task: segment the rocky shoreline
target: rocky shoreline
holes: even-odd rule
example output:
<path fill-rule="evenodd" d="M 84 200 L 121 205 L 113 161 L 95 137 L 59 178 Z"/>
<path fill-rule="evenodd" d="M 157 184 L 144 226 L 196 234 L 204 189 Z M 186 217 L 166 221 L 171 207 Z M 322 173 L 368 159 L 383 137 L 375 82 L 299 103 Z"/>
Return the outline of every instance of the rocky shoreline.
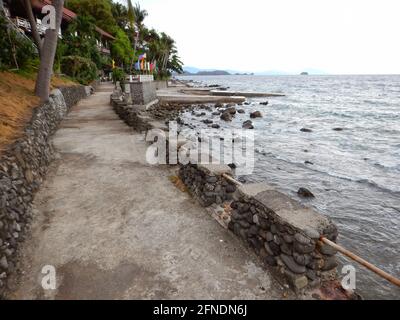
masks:
<path fill-rule="evenodd" d="M 222 165 L 218 166 L 194 165 L 190 164 L 185 166 L 180 166 L 179 176 L 195 199 L 203 206 L 207 208 L 218 221 L 246 243 L 261 259 L 267 268 L 273 268 L 273 272 L 279 280 L 289 284 L 295 291 L 302 293 L 313 288 L 329 287 L 340 298 L 347 299 L 351 297 L 339 287 L 337 280 L 335 251 L 319 243 L 319 239 L 322 235 L 336 242 L 338 234 L 336 226 L 327 218 L 265 185 L 254 194 L 245 188 L 253 189 L 254 185 L 244 185 L 245 191 L 240 191 L 236 185 L 222 177 L 221 173 L 233 176 L 234 163 L 231 167 Z M 168 121 L 176 121 L 179 125 L 178 131 L 187 128 L 196 131 L 202 128 L 217 128 L 224 123 L 229 122 L 237 115 L 246 114 L 245 107 L 249 102 L 240 105 L 234 104 L 199 104 L 191 105 L 167 103 L 154 105 L 148 110 L 139 109 L 125 104 L 119 93 L 114 93 L 111 98 L 111 103 L 118 114 L 137 131 L 145 131 L 154 128 L 155 119 L 160 126 L 156 129 L 168 130 Z M 284 210 L 298 210 L 298 214 L 304 215 L 305 225 L 302 226 L 292 220 L 297 214 L 292 217 L 286 214 L 284 219 L 280 212 L 283 207 L 275 203 L 275 198 L 283 204 L 292 204 Z M 263 116 L 260 111 L 247 112 L 249 119 L 242 125 L 247 130 L 252 130 L 257 119 Z M 229 207 L 228 213 L 223 209 L 218 215 L 212 210 L 215 205 L 217 210 Z M 183 114 L 190 115 L 191 122 L 184 118 Z M 144 120 L 147 125 L 143 125 L 138 119 Z M 315 227 L 307 228 L 308 224 Z M 298 191 L 305 194 L 305 190 Z M 264 106 L 269 104 L 263 101 Z"/>

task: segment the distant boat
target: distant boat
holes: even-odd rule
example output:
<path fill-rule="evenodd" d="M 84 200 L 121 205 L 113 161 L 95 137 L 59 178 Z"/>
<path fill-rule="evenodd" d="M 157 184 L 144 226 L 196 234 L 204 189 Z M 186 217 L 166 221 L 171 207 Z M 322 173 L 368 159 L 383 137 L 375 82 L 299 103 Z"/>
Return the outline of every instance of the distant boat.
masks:
<path fill-rule="evenodd" d="M 307 72 L 303 72 L 299 75 L 304 75 L 305 76 L 310 74 Z"/>

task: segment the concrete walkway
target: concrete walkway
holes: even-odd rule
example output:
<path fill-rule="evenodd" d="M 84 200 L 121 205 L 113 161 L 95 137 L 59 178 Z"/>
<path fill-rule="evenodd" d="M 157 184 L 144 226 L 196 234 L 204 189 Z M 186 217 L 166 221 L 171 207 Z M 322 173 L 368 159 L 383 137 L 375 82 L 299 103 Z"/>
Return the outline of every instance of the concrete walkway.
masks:
<path fill-rule="evenodd" d="M 46 180 L 35 200 L 32 236 L 22 245 L 21 264 L 12 284 L 9 299 L 282 299 L 283 292 L 262 267 L 259 261 L 233 236 L 225 230 L 186 194 L 178 190 L 168 179 L 176 169 L 149 166 L 144 159 L 146 148 L 142 135 L 135 133 L 119 120 L 109 105 L 109 98 L 112 88 L 104 85 L 93 96 L 83 101 L 73 109 L 53 139 L 60 156 L 53 164 Z M 57 290 L 47 292 L 41 287 L 42 271 L 44 265 L 53 265 L 57 272 Z"/>

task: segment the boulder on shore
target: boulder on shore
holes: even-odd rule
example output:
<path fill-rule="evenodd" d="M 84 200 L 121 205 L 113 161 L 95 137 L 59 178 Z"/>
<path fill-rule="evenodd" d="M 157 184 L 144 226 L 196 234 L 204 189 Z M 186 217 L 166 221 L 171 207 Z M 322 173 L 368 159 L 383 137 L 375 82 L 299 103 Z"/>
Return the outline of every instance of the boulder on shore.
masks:
<path fill-rule="evenodd" d="M 242 128 L 247 129 L 254 129 L 254 127 L 252 121 L 248 120 L 249 121 L 245 121 L 242 126 Z"/>
<path fill-rule="evenodd" d="M 305 188 L 300 188 L 297 193 L 298 193 L 299 196 L 306 198 L 315 198 L 314 194 L 309 190 Z"/>
<path fill-rule="evenodd" d="M 225 112 L 227 112 L 231 114 L 231 115 L 235 115 L 237 111 L 236 112 L 236 108 L 232 107 L 230 107 L 226 109 Z"/>
<path fill-rule="evenodd" d="M 250 115 L 251 118 L 253 119 L 258 118 L 262 118 L 262 113 L 259 111 L 254 111 L 256 112 L 252 112 Z"/>
<path fill-rule="evenodd" d="M 228 122 L 232 121 L 232 116 L 229 112 L 225 112 L 221 115 L 220 119 L 221 117 L 221 120 L 223 120 Z"/>

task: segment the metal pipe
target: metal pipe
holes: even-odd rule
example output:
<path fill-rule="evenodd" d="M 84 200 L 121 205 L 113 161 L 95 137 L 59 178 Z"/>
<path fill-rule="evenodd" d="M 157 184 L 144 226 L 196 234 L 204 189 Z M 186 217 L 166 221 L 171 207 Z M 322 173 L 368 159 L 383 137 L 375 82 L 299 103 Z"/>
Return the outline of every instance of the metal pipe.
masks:
<path fill-rule="evenodd" d="M 327 239 L 323 237 L 321 237 L 321 241 L 326 244 L 330 246 L 339 252 L 353 260 L 357 262 L 371 271 L 375 273 L 393 284 L 394 284 L 400 287 L 400 279 L 398 279 L 382 270 L 356 255 L 346 249 Z"/>
<path fill-rule="evenodd" d="M 243 186 L 243 184 L 236 180 L 232 177 L 226 174 L 222 174 L 222 178 L 223 177 L 233 183 L 238 186 Z"/>
<path fill-rule="evenodd" d="M 400 287 L 400 280 L 368 262 L 360 257 L 354 254 L 348 250 L 329 240 L 321 236 L 320 241 L 330 246 L 336 250 L 344 255 L 360 264 L 393 284 Z M 222 174 L 223 177 L 233 183 L 239 186 L 244 185 L 232 177 L 226 174 Z"/>

